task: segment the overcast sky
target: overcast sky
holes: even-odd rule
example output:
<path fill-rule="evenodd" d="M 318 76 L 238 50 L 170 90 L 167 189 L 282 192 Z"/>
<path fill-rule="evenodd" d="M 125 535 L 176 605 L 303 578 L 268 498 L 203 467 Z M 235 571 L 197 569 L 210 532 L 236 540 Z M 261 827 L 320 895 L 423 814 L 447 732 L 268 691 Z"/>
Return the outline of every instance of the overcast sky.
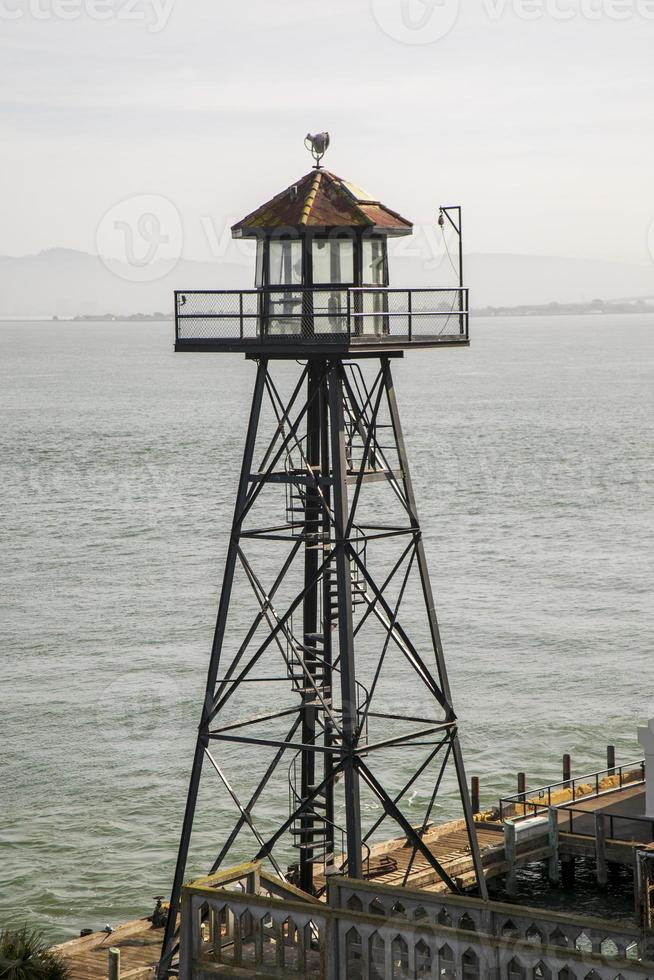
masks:
<path fill-rule="evenodd" d="M 98 228 L 106 212 L 123 199 L 145 195 L 168 199 L 180 215 L 186 258 L 210 258 L 224 227 L 306 172 L 311 164 L 302 142 L 307 131 L 330 130 L 333 142 L 325 162 L 333 171 L 358 183 L 419 224 L 431 223 L 438 203 L 465 205 L 466 250 L 579 256 L 645 263 L 649 261 L 648 230 L 654 214 L 654 0 L 459 0 L 303 0 L 0 0 L 2 151 L 0 253 L 18 255 L 60 245 L 95 252 Z"/>

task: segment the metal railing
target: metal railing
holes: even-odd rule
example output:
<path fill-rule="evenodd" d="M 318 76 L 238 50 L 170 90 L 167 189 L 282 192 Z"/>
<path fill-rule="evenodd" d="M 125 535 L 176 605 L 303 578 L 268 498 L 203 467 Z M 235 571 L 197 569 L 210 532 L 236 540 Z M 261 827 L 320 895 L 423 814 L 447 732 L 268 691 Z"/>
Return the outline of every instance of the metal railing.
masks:
<path fill-rule="evenodd" d="M 646 844 L 654 842 L 654 818 L 618 814 L 603 813 L 597 814 L 604 822 L 606 838 L 610 840 Z M 575 819 L 585 819 L 593 824 L 596 817 L 596 812 L 565 805 L 559 808 L 559 813 L 566 814 L 559 826 L 560 831 L 582 837 L 593 839 L 597 836 L 593 825 L 589 831 L 575 825 Z M 639 831 L 639 836 L 634 836 L 634 831 L 637 827 Z"/>
<path fill-rule="evenodd" d="M 499 804 L 500 819 L 507 817 L 537 815 L 540 810 L 554 807 L 566 807 L 572 802 L 597 796 L 620 789 L 627 785 L 637 785 L 645 782 L 645 760 L 635 762 L 600 770 L 596 772 L 560 781 L 500 799 Z M 553 800 L 552 797 L 565 790 L 571 790 L 570 799 Z M 605 784 L 609 780 L 617 778 L 617 783 Z"/>
<path fill-rule="evenodd" d="M 395 341 L 418 344 L 430 341 L 468 343 L 468 290 L 464 288 L 438 289 L 401 289 L 382 287 L 324 287 L 277 286 L 246 290 L 175 291 L 176 342 L 181 345 L 194 343 L 227 347 L 231 344 L 258 345 L 308 344 L 313 343 L 382 344 Z"/>

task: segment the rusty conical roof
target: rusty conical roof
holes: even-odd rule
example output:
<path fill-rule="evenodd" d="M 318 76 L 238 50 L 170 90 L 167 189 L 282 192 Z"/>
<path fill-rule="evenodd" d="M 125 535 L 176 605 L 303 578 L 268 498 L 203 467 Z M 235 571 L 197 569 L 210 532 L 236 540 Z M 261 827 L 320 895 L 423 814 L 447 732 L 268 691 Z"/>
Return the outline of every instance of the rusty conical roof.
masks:
<path fill-rule="evenodd" d="M 233 237 L 254 237 L 268 230 L 284 228 L 367 228 L 391 236 L 404 235 L 412 233 L 412 223 L 388 208 L 359 188 L 323 168 L 313 170 L 231 227 Z"/>

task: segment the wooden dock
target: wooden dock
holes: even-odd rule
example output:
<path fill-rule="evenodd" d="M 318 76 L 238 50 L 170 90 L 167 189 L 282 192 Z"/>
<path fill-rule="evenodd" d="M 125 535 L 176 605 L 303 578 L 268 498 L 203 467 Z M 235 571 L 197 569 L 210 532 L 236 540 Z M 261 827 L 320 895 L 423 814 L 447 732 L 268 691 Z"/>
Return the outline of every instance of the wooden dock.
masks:
<path fill-rule="evenodd" d="M 116 948 L 120 950 L 120 980 L 152 980 L 158 961 L 163 935 L 163 928 L 154 929 L 149 919 L 141 919 L 119 925 L 110 936 L 102 932 L 98 932 L 60 944 L 54 948 L 68 964 L 71 970 L 71 980 L 107 980 L 109 973 L 109 949 Z"/>
<path fill-rule="evenodd" d="M 507 888 L 516 869 L 538 861 L 550 861 L 550 874 L 555 873 L 559 862 L 580 857 L 594 858 L 597 863 L 598 885 L 606 882 L 606 865 L 612 862 L 633 867 L 637 850 L 650 844 L 654 831 L 654 823 L 644 818 L 644 788 L 643 784 L 624 786 L 567 804 L 554 805 L 533 815 L 519 814 L 513 819 L 477 822 L 475 826 L 485 877 L 489 879 L 507 874 Z M 154 977 L 164 931 L 154 927 L 147 918 L 120 925 L 110 936 L 100 932 L 55 947 L 70 965 L 72 980 L 107 980 L 110 948 L 120 949 L 120 980 L 150 980 Z M 403 837 L 379 843 L 370 849 L 370 884 L 400 889 L 419 890 L 445 896 L 449 889 L 428 861 Z M 465 822 L 461 820 L 428 828 L 423 841 L 450 877 L 464 890 L 476 882 Z"/>

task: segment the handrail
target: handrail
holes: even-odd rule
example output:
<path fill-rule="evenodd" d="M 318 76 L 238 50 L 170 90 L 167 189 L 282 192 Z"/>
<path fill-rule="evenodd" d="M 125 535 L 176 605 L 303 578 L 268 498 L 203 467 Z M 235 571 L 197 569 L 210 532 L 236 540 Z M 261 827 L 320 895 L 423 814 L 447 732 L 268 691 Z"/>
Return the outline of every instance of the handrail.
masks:
<path fill-rule="evenodd" d="M 564 805 L 558 808 L 559 812 L 565 812 L 568 816 L 562 827 L 568 827 L 563 831 L 577 836 L 591 839 L 595 839 L 595 832 L 585 833 L 574 828 L 574 820 L 578 817 L 592 818 L 601 817 L 609 827 L 606 836 L 608 840 L 627 841 L 637 843 L 646 843 L 646 841 L 636 841 L 633 836 L 627 837 L 616 836 L 616 825 L 621 822 L 642 824 L 649 827 L 651 840 L 654 841 L 654 817 L 650 817 L 624 814 L 598 813 L 594 811 L 585 810 L 575 807 Z"/>
<path fill-rule="evenodd" d="M 552 803 L 552 795 L 558 790 L 572 789 L 572 803 L 579 799 L 587 799 L 620 789 L 627 785 L 638 785 L 645 782 L 645 759 L 610 767 L 588 774 L 558 781 L 550 784 L 502 798 L 499 802 L 500 819 L 504 818 L 505 810 L 509 807 L 516 808 L 523 805 L 526 814 L 527 808 L 533 808 L 534 814 L 540 809 L 554 806 L 563 808 L 568 804 L 567 799 Z M 601 789 L 602 778 L 611 777 L 618 776 L 618 785 Z M 577 794 L 577 789 L 590 784 L 595 786 L 594 791 Z M 630 775 L 640 770 L 640 779 L 625 779 L 625 774 Z M 546 797 L 548 802 L 539 802 Z"/>
<path fill-rule="evenodd" d="M 344 342 L 351 343 L 371 343 L 382 340 L 418 343 L 429 341 L 468 342 L 469 303 L 467 287 L 408 287 L 285 284 L 240 290 L 175 290 L 175 318 L 176 340 L 182 344 L 205 341 L 227 346 L 235 342 L 247 346 L 265 340 L 266 344 L 283 344 L 291 342 L 299 344 Z"/>

